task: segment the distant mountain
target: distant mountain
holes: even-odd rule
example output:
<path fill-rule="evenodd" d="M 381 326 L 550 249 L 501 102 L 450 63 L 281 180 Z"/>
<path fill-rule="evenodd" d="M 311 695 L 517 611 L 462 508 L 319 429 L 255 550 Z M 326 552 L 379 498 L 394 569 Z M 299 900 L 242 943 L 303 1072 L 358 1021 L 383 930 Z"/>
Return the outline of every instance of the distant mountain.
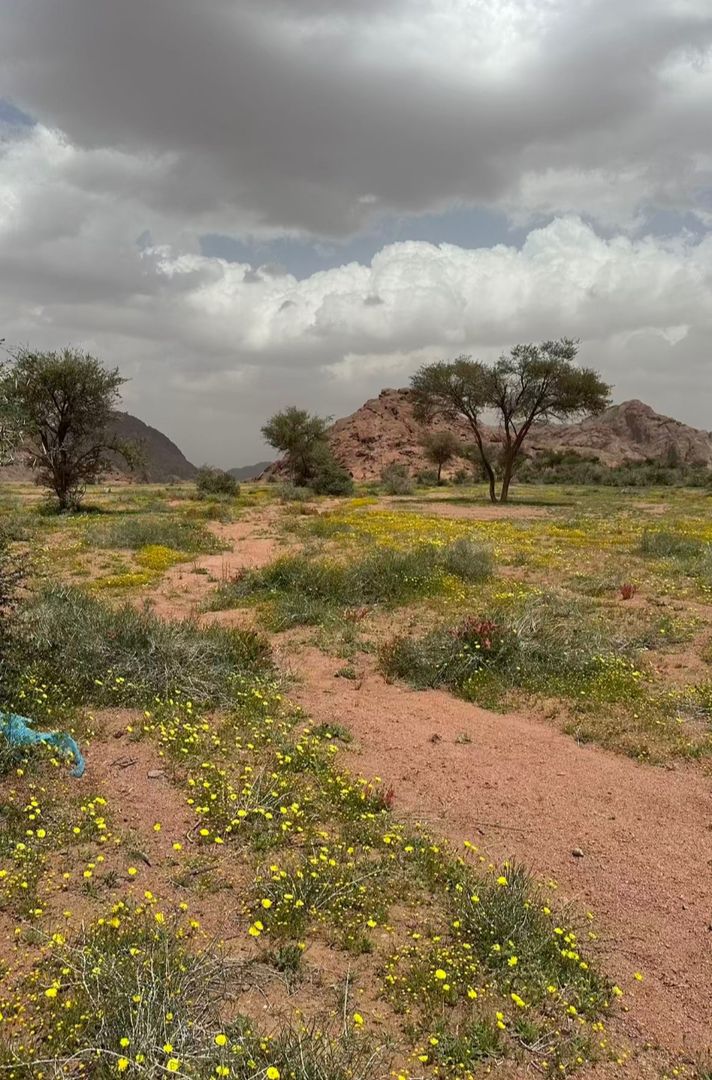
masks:
<path fill-rule="evenodd" d="M 534 456 L 542 451 L 568 450 L 610 466 L 651 460 L 712 467 L 712 435 L 656 413 L 651 407 L 636 399 L 609 408 L 601 414 L 570 425 L 540 424 L 533 428 L 525 445 L 525 453 Z M 351 415 L 335 422 L 330 429 L 329 438 L 333 453 L 358 481 L 378 478 L 384 466 L 392 463 L 403 464 L 412 472 L 429 468 L 420 443 L 425 432 L 450 426 L 465 443 L 472 443 L 472 436 L 466 424 L 446 425 L 439 421 L 425 427 L 415 419 L 411 397 L 408 389 L 385 389 L 375 398 L 368 401 Z M 491 445 L 499 442 L 499 434 L 491 428 L 485 436 Z M 457 459 L 444 473 L 449 474 L 466 463 Z"/>
<path fill-rule="evenodd" d="M 156 483 L 191 480 L 197 472 L 196 467 L 188 461 L 178 447 L 163 433 L 128 413 L 117 413 L 109 432 L 122 440 L 137 443 L 141 456 L 141 460 L 135 472 L 131 474 L 122 458 L 115 456 L 114 463 L 116 474 L 133 480 Z M 0 481 L 32 481 L 33 472 L 25 465 L 19 462 L 0 468 Z"/>
<path fill-rule="evenodd" d="M 193 479 L 197 471 L 196 467 L 188 461 L 176 444 L 160 431 L 128 413 L 117 413 L 117 417 L 112 427 L 112 431 L 119 439 L 137 443 L 141 450 L 142 462 L 137 470 L 138 478 L 147 482 L 162 483 L 173 481 Z M 125 464 L 119 459 L 116 467 L 122 472 L 126 471 Z"/>
<path fill-rule="evenodd" d="M 252 480 L 258 478 L 272 462 L 270 461 L 262 461 L 253 465 L 231 468 L 226 471 L 239 482 Z"/>

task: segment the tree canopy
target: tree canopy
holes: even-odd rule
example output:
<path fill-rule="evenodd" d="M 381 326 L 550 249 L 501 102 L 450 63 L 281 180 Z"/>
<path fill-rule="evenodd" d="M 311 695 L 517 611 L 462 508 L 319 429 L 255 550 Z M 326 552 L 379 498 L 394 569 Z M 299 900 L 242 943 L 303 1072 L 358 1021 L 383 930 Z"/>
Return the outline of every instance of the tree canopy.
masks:
<path fill-rule="evenodd" d="M 262 428 L 262 433 L 266 441 L 273 447 L 283 453 L 293 482 L 298 485 L 305 485 L 308 480 L 315 449 L 325 442 L 329 420 L 317 416 L 295 406 L 290 406 L 273 415 Z"/>
<path fill-rule="evenodd" d="M 54 493 L 62 510 L 78 504 L 88 483 L 96 482 L 110 466 L 112 451 L 130 459 L 132 449 L 111 435 L 109 428 L 119 399 L 119 390 L 124 381 L 116 369 L 108 370 L 92 355 L 72 347 L 57 351 L 42 352 L 25 349 L 14 356 L 0 377 L 0 399 L 16 418 L 21 430 L 21 448 L 37 473 L 38 481 Z"/>
<path fill-rule="evenodd" d="M 298 486 L 311 486 L 317 494 L 349 494 L 353 488 L 353 482 L 350 475 L 334 457 L 329 446 L 327 435 L 330 418 L 322 418 L 292 405 L 275 414 L 263 427 L 262 433 L 267 442 L 285 455 L 286 464 L 293 483 Z"/>
<path fill-rule="evenodd" d="M 489 488 L 491 502 L 507 501 L 512 477 L 520 459 L 523 445 L 534 423 L 540 421 L 562 421 L 600 412 L 610 403 L 610 388 L 595 371 L 575 365 L 579 344 L 568 337 L 536 344 L 519 344 L 490 365 L 463 355 L 450 362 L 441 361 L 421 367 L 411 380 L 416 416 L 421 420 L 429 420 L 436 416 L 452 421 L 465 421 L 472 432 Z M 494 414 L 500 451 L 497 457 L 483 418 L 490 413 Z M 497 473 L 502 476 L 499 497 L 497 493 Z"/>
<path fill-rule="evenodd" d="M 437 468 L 437 483 L 441 484 L 442 468 L 457 455 L 462 452 L 462 444 L 452 432 L 446 430 L 430 432 L 423 439 L 422 445 L 427 460 Z"/>

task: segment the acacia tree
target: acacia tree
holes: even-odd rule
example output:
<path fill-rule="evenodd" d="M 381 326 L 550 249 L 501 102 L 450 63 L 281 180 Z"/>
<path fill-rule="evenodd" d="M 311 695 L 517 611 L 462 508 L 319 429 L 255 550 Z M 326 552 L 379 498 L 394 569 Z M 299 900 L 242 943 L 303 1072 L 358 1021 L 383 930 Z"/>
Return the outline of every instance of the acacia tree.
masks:
<path fill-rule="evenodd" d="M 440 486 L 441 480 L 442 468 L 458 454 L 462 452 L 461 443 L 451 431 L 435 431 L 426 435 L 423 439 L 422 443 L 426 459 L 437 468 L 437 482 Z"/>
<path fill-rule="evenodd" d="M 600 413 L 609 403 L 610 388 L 595 371 L 574 365 L 579 343 L 567 338 L 535 344 L 519 344 L 490 365 L 462 356 L 451 362 L 440 362 L 424 366 L 412 378 L 412 390 L 417 419 L 427 420 L 440 416 L 451 421 L 465 421 L 471 429 L 488 484 L 491 502 L 507 502 L 511 481 L 525 441 L 534 422 L 547 420 L 564 421 L 584 415 Z M 495 459 L 482 416 L 493 411 L 497 423 L 500 447 L 499 463 Z M 498 498 L 496 487 L 498 470 L 501 474 L 501 486 Z"/>
<path fill-rule="evenodd" d="M 13 357 L 0 379 L 0 395 L 21 419 L 22 433 L 21 449 L 37 473 L 38 482 L 50 489 L 57 498 L 61 511 L 78 505 L 88 483 L 96 482 L 111 466 L 111 453 L 118 454 L 131 462 L 133 455 L 131 447 L 110 434 L 109 429 L 119 397 L 119 389 L 124 381 L 116 369 L 108 370 L 93 356 L 76 349 L 66 348 L 59 351 L 41 352 L 22 350 Z"/>
<path fill-rule="evenodd" d="M 326 444 L 326 435 L 329 419 L 325 419 L 294 406 L 290 406 L 275 414 L 271 418 L 261 429 L 265 439 L 270 445 L 284 454 L 292 481 L 299 487 L 307 484 L 313 470 L 314 458 L 322 451 Z"/>

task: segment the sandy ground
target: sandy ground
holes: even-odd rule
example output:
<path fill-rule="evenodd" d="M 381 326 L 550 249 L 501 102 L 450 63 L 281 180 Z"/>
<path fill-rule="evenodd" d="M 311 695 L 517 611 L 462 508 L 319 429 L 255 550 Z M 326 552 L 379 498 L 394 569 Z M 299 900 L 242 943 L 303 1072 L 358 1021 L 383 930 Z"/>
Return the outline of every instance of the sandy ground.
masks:
<path fill-rule="evenodd" d="M 594 913 L 599 949 L 610 972 L 625 987 L 623 1029 L 628 1036 L 692 1057 L 712 1047 L 712 794 L 709 779 L 693 768 L 653 768 L 593 746 L 582 746 L 541 721 L 524 715 L 491 713 L 437 691 L 419 692 L 385 682 L 368 660 L 357 681 L 334 677 L 343 662 L 283 637 L 272 639 L 281 667 L 297 676 L 291 695 L 317 722 L 338 721 L 351 729 L 356 742 L 346 755 L 352 769 L 394 785 L 397 811 L 416 816 L 459 845 L 467 837 L 496 861 L 512 858 L 524 862 L 541 881 L 558 881 L 563 897 Z M 150 599 L 158 614 L 174 618 L 196 613 L 214 583 L 241 568 L 263 565 L 285 548 L 273 531 L 277 511 L 269 510 L 214 529 L 232 548 L 221 555 L 202 557 L 191 567 L 179 566 L 166 575 Z M 428 502 L 427 511 L 474 518 L 536 516 L 548 512 L 541 507 L 458 507 Z M 238 624 L 246 613 L 235 611 L 204 616 Z"/>
<path fill-rule="evenodd" d="M 601 947 L 611 974 L 624 984 L 628 1033 L 685 1052 L 699 1052 L 712 1044 L 712 795 L 708 779 L 691 769 L 670 770 L 645 766 L 592 746 L 578 746 L 571 738 L 525 716 L 493 714 L 438 691 L 419 692 L 386 682 L 372 670 L 355 682 L 333 676 L 342 663 L 309 648 L 290 658 L 302 681 L 291 694 L 318 722 L 337 721 L 350 728 L 358 744 L 348 752 L 351 767 L 368 776 L 376 774 L 395 789 L 397 809 L 426 821 L 459 845 L 466 837 L 495 859 L 520 859 L 543 881 L 553 877 L 560 885 L 562 895 L 595 912 Z M 633 978 L 634 972 L 644 973 L 642 983 Z"/>
<path fill-rule="evenodd" d="M 282 551 L 282 542 L 269 530 L 276 516 L 274 508 L 269 507 L 230 524 L 214 524 L 210 527 L 220 541 L 229 546 L 219 554 L 197 557 L 193 562 L 178 564 L 166 573 L 148 598 L 155 613 L 165 618 L 181 618 L 197 614 L 202 603 L 218 582 L 229 580 L 239 569 L 252 569 L 267 564 Z"/>

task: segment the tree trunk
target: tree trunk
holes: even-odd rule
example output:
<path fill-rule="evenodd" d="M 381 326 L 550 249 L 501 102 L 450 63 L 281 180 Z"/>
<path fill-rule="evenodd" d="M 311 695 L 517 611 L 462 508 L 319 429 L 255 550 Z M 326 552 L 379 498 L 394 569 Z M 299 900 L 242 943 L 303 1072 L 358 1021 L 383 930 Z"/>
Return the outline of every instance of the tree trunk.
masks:
<path fill-rule="evenodd" d="M 506 452 L 504 462 L 503 477 L 500 495 L 500 502 L 508 502 L 509 489 L 513 476 L 515 465 L 520 454 L 522 445 L 530 427 L 530 422 L 523 426 L 515 441 L 509 447 Z"/>
<path fill-rule="evenodd" d="M 484 445 L 481 434 L 477 425 L 473 420 L 470 420 L 470 426 L 473 432 L 480 455 L 483 468 L 488 481 L 490 502 L 497 504 L 496 484 L 496 480 L 494 471 L 486 455 Z"/>
<path fill-rule="evenodd" d="M 437 478 L 437 483 L 439 487 L 441 483 L 441 481 L 442 463 L 438 463 Z"/>
<path fill-rule="evenodd" d="M 491 503 L 496 504 L 498 500 L 496 492 L 496 480 L 494 471 L 489 463 L 483 455 L 483 464 L 488 479 L 489 487 L 489 495 Z"/>
<path fill-rule="evenodd" d="M 516 453 L 511 450 L 506 456 L 504 461 L 503 474 L 499 500 L 502 504 L 508 502 L 509 490 L 513 474 L 516 457 Z"/>

